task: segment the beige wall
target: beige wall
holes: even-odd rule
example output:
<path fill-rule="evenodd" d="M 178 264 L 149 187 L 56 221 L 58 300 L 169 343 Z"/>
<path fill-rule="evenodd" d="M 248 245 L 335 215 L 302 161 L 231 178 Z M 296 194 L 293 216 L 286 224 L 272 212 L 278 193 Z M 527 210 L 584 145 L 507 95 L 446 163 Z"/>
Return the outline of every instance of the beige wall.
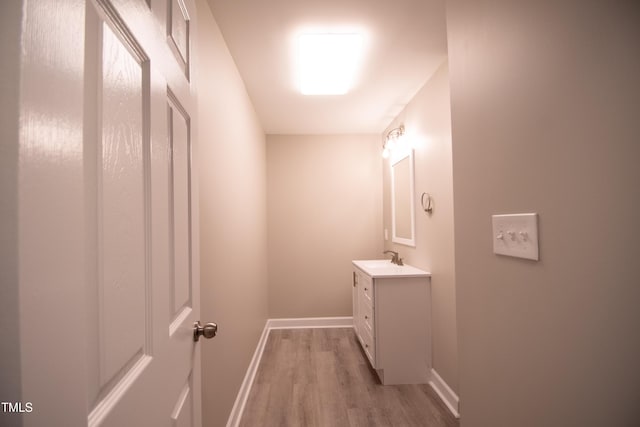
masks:
<path fill-rule="evenodd" d="M 392 243 L 390 167 L 388 161 L 384 161 L 384 228 L 388 230 L 388 239 L 385 243 L 385 249 L 397 250 L 406 263 L 431 272 L 432 306 L 432 345 L 433 367 L 454 391 L 458 391 L 458 355 L 457 348 L 454 255 L 451 128 L 448 69 L 445 61 L 403 111 L 390 125 L 387 131 L 404 123 L 405 129 L 404 141 L 410 143 L 414 148 L 416 217 L 416 248 Z M 423 192 L 431 193 L 434 201 L 433 214 L 426 214 L 419 203 Z"/>
<path fill-rule="evenodd" d="M 382 249 L 381 228 L 381 180 L 380 138 L 376 135 L 349 135 L 285 136 L 269 135 L 267 139 L 268 185 L 269 281 L 269 317 L 274 318 L 287 318 L 341 316 L 352 316 L 351 291 L 351 259 L 380 258 Z"/>
<path fill-rule="evenodd" d="M 266 164 L 264 135 L 243 84 L 216 24 L 205 1 L 198 0 L 198 64 L 194 69 L 198 84 L 198 128 L 200 177 L 201 321 L 216 321 L 219 325 L 219 334 L 216 339 L 202 344 L 203 393 L 203 426 L 224 426 L 226 422 L 267 318 L 266 211 Z"/>
<path fill-rule="evenodd" d="M 638 265 L 640 233 L 640 119 L 640 4 L 636 2 L 472 0 L 450 0 L 447 19 L 452 103 L 457 298 L 462 426 L 640 426 L 640 271 Z M 492 254 L 491 214 L 539 212 L 540 262 L 534 262 Z"/>

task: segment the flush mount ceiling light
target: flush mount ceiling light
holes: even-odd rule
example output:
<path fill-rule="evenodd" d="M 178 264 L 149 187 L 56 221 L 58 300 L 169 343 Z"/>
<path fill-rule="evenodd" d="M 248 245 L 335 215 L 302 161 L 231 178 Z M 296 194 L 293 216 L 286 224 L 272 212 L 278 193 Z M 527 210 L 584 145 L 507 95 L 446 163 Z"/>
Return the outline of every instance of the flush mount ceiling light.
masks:
<path fill-rule="evenodd" d="M 315 34 L 301 34 L 298 39 L 298 62 L 299 88 L 303 95 L 344 95 L 352 87 L 360 60 L 362 48 L 362 35 L 355 33 L 317 33 Z"/>

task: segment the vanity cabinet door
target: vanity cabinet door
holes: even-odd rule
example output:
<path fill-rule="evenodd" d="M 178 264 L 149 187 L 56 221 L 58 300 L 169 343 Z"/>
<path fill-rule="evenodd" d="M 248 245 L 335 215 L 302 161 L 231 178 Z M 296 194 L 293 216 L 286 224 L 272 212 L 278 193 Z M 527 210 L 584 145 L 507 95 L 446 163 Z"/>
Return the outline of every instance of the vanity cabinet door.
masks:
<path fill-rule="evenodd" d="M 362 279 L 360 280 L 362 296 L 364 300 L 368 304 L 373 307 L 374 305 L 373 279 L 369 276 L 365 275 L 362 275 Z"/>
<path fill-rule="evenodd" d="M 358 269 L 354 269 L 353 274 L 353 290 L 352 295 L 353 317 L 354 329 L 360 341 L 364 346 L 364 339 L 363 335 L 366 328 L 365 327 L 364 310 L 363 306 L 367 300 L 370 301 L 370 296 L 365 295 L 371 288 L 371 278 Z"/>
<path fill-rule="evenodd" d="M 373 288 L 374 284 L 373 279 L 358 269 L 355 269 L 353 273 L 354 286 L 353 289 L 353 315 L 354 329 L 363 348 L 373 367 L 376 368 L 376 340 L 374 315 L 375 311 L 374 296 Z"/>
<path fill-rule="evenodd" d="M 367 332 L 371 335 L 374 336 L 375 325 L 374 320 L 374 308 L 365 301 L 360 308 L 360 316 L 362 329 Z"/>
<path fill-rule="evenodd" d="M 375 340 L 374 336 L 365 330 L 362 335 L 362 342 L 363 348 L 373 368 L 377 370 L 376 359 L 376 353 Z"/>
<path fill-rule="evenodd" d="M 374 317 L 375 309 L 373 305 L 371 305 L 368 299 L 364 297 L 360 306 L 360 318 L 361 322 L 363 346 L 366 354 L 373 368 L 377 368 L 376 357 L 377 352 L 376 343 L 375 318 Z"/>

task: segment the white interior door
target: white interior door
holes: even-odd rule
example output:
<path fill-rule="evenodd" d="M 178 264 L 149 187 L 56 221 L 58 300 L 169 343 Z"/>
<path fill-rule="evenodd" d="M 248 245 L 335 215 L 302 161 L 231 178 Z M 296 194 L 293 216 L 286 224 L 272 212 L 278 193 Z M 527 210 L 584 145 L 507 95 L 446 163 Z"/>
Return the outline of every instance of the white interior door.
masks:
<path fill-rule="evenodd" d="M 32 404 L 33 411 L 21 415 L 26 426 L 200 426 L 200 371 L 199 344 L 193 341 L 193 324 L 199 317 L 199 259 L 194 119 L 196 102 L 191 69 L 195 5 L 191 0 L 94 0 L 69 2 L 25 1 L 20 105 L 19 210 L 18 234 L 19 256 L 21 400 Z"/>

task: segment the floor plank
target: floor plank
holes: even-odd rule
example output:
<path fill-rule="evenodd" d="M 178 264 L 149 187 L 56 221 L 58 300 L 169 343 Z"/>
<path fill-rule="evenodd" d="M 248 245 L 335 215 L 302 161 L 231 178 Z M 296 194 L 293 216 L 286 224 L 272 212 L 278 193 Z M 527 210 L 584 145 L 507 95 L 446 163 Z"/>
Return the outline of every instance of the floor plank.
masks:
<path fill-rule="evenodd" d="M 330 328 L 324 329 L 271 330 L 240 424 L 241 427 L 270 426 L 323 427 L 371 427 L 375 426 L 458 427 L 460 423 L 451 414 L 428 385 L 413 385 L 383 386 L 365 357 L 352 328 Z"/>

